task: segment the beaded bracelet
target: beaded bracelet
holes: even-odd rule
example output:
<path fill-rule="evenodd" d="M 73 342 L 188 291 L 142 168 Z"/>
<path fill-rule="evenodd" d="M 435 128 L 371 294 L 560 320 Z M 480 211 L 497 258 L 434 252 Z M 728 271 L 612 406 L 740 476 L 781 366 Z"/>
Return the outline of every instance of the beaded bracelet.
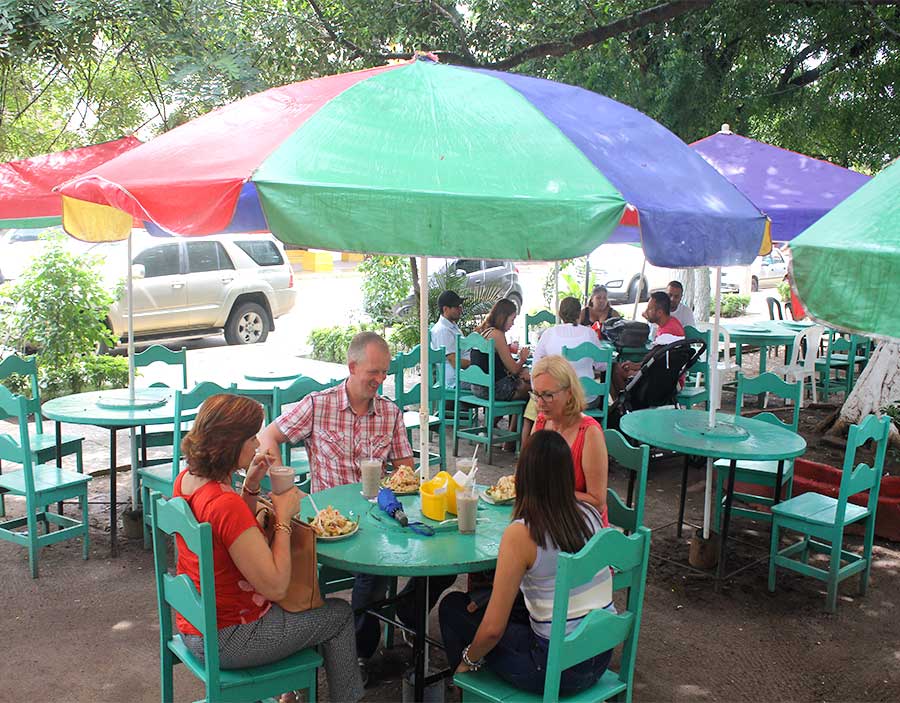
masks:
<path fill-rule="evenodd" d="M 462 652 L 462 660 L 471 670 L 475 671 L 479 670 L 484 663 L 484 657 L 474 662 L 470 660 L 468 654 L 470 645 L 467 645 Z"/>
<path fill-rule="evenodd" d="M 244 483 L 242 487 L 242 492 L 252 496 L 257 496 L 261 494 L 261 488 L 258 487 L 255 491 L 251 489 Z"/>

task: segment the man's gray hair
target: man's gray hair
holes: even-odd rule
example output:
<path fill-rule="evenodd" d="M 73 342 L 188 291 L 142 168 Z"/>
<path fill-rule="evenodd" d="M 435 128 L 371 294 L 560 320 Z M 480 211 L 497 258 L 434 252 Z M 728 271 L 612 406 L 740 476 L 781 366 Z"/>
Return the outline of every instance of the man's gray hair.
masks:
<path fill-rule="evenodd" d="M 365 360 L 367 347 L 371 344 L 376 344 L 390 355 L 390 350 L 388 344 L 381 336 L 374 332 L 364 331 L 354 336 L 348 348 L 347 354 L 348 362 L 352 362 L 359 363 Z"/>

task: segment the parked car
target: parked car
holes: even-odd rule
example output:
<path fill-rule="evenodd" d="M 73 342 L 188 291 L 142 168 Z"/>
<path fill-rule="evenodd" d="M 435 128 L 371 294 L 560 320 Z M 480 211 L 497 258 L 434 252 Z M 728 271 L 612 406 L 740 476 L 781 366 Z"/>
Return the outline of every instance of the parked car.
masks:
<path fill-rule="evenodd" d="M 758 291 L 760 287 L 776 287 L 784 278 L 788 269 L 788 262 L 780 249 L 773 247 L 771 253 L 765 256 L 757 256 L 749 268 L 751 291 Z M 722 269 L 722 292 L 732 292 L 737 293 L 746 279 L 748 267 L 726 267 Z"/>
<path fill-rule="evenodd" d="M 590 270 L 596 285 L 604 285 L 607 289 L 610 302 L 617 303 L 635 302 L 639 293 L 641 302 L 648 300 L 651 292 L 665 290 L 669 281 L 674 279 L 677 271 L 673 269 L 657 267 L 645 261 L 642 248 L 636 245 L 620 243 L 602 244 L 589 255 Z"/>
<path fill-rule="evenodd" d="M 0 230 L 0 283 L 17 280 L 30 265 L 32 261 L 46 249 L 48 242 L 40 236 L 46 233 L 58 233 L 64 236 L 64 246 L 72 252 L 81 253 L 88 250 L 90 245 L 70 237 L 59 227 L 51 227 L 43 229 L 15 229 Z"/>
<path fill-rule="evenodd" d="M 508 298 L 521 310 L 523 299 L 523 293 L 519 280 L 518 268 L 511 262 L 475 259 L 429 259 L 429 270 L 436 261 L 439 267 L 428 277 L 432 280 L 439 274 L 455 273 L 466 276 L 468 289 L 484 286 L 495 286 L 500 292 L 499 298 Z M 404 317 L 412 311 L 416 304 L 415 295 L 409 295 L 394 307 L 393 313 L 397 317 Z"/>
<path fill-rule="evenodd" d="M 250 344 L 264 342 L 275 325 L 275 319 L 290 311 L 296 303 L 292 268 L 286 258 L 282 244 L 270 234 L 228 234 L 199 237 L 155 237 L 136 229 L 132 236 L 135 338 L 156 338 L 178 336 L 202 336 L 224 332 L 228 344 Z M 103 257 L 103 277 L 113 287 L 126 276 L 126 242 L 96 244 L 90 251 Z M 127 302 L 123 294 L 111 308 L 107 322 L 118 339 L 125 339 L 127 334 Z"/>

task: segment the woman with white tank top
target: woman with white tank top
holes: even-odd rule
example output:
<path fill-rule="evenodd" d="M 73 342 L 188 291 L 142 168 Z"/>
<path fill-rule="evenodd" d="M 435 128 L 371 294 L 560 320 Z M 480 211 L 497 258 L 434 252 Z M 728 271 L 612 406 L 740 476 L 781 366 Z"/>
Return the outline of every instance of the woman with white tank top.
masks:
<path fill-rule="evenodd" d="M 466 593 L 449 593 L 440 605 L 440 626 L 449 663 L 460 673 L 487 663 L 493 673 L 524 690 L 542 694 L 544 685 L 558 556 L 560 552 L 576 553 L 602 526 L 600 514 L 592 505 L 576 500 L 571 452 L 564 438 L 556 431 L 542 430 L 533 434 L 521 453 L 516 469 L 516 495 L 512 521 L 505 531 L 500 546 L 492 593 L 485 609 L 479 609 Z M 571 591 L 567 616 L 567 634 L 591 611 L 600 608 L 614 609 L 612 602 L 612 578 L 609 569 L 603 569 L 589 582 Z M 569 695 L 593 685 L 606 669 L 612 654 L 611 650 L 563 671 L 559 693 Z M 515 607 L 520 590 L 524 599 L 525 608 Z"/>

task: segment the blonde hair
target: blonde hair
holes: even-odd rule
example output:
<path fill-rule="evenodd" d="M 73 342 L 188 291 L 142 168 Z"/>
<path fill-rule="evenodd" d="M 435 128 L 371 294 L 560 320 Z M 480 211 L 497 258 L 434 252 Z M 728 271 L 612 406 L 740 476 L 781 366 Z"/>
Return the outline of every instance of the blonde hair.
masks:
<path fill-rule="evenodd" d="M 564 414 L 569 417 L 578 417 L 586 405 L 586 399 L 584 391 L 576 372 L 572 365 L 560 355 L 549 355 L 540 359 L 534 366 L 531 373 L 532 379 L 544 374 L 551 376 L 559 384 L 560 388 L 568 389 L 570 393 L 568 401 L 564 409 Z"/>

